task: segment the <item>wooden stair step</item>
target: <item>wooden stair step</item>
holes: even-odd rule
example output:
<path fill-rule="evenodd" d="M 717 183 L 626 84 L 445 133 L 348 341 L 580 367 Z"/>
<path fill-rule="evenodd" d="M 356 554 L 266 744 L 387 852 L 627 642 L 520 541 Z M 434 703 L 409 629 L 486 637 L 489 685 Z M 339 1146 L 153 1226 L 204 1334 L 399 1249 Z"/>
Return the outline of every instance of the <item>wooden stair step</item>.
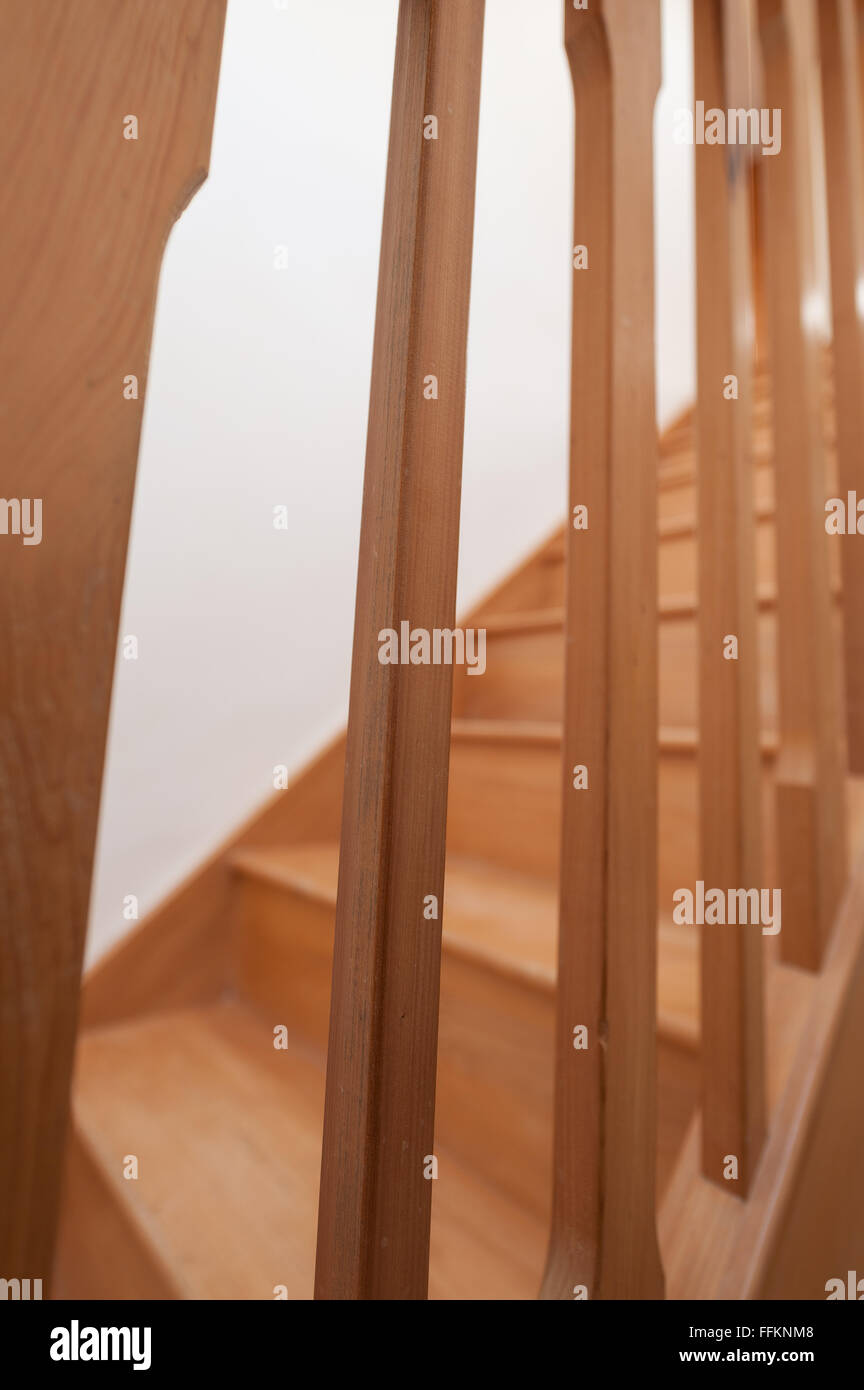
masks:
<path fill-rule="evenodd" d="M 486 861 L 540 877 L 556 878 L 559 857 L 561 766 L 561 724 L 554 721 L 454 719 L 452 729 L 448 823 L 448 846 L 453 855 Z M 697 737 L 692 727 L 664 727 L 659 734 L 659 811 L 658 908 L 662 913 L 671 909 L 673 890 L 697 878 L 698 794 Z M 765 733 L 762 746 L 767 775 L 777 748 L 776 737 Z M 766 817 L 770 823 L 773 812 L 771 777 L 765 776 Z"/>
<path fill-rule="evenodd" d="M 276 1050 L 271 1028 L 236 1002 L 153 1016 L 84 1034 L 79 1045 L 73 1107 L 75 1129 L 101 1172 L 103 1202 L 115 1205 L 177 1298 L 273 1300 L 276 1286 L 285 1286 L 289 1299 L 309 1298 L 312 1294 L 323 1105 L 324 1063 L 322 1055 L 295 1047 Z M 441 1151 L 433 1199 L 430 1293 L 431 1298 L 534 1298 L 545 1252 L 545 1227 L 533 1216 Z M 102 1297 L 124 1296 L 111 1268 L 104 1270 Z M 138 1179 L 123 1180 L 124 1159 L 133 1153 L 139 1161 Z M 65 1276 L 61 1236 L 60 1281 Z"/>
<path fill-rule="evenodd" d="M 439 1026 L 436 1122 L 439 1143 L 545 1220 L 549 1199 L 554 1003 L 554 902 L 548 889 L 510 872 L 503 883 L 489 865 L 483 892 L 477 870 L 449 859 L 445 897 Z M 234 982 L 239 994 L 275 1023 L 284 1022 L 297 1042 L 325 1053 L 328 1036 L 338 858 L 337 844 L 250 849 L 234 855 Z M 450 910 L 454 892 L 460 911 Z M 502 938 L 503 949 L 496 949 L 496 932 Z"/>
<path fill-rule="evenodd" d="M 438 1061 L 437 1122 L 441 1145 L 543 1217 L 548 1215 L 557 931 L 557 890 L 552 880 L 539 880 L 498 865 L 475 862 L 449 854 L 446 869 Z M 326 1045 L 339 847 L 334 843 L 252 848 L 235 854 L 235 982 L 240 995 L 275 1021 L 283 1021 L 299 1041 L 323 1051 Z M 662 1192 L 697 1100 L 698 1042 L 698 945 L 694 930 L 661 922 L 658 958 L 658 1186 Z"/>
<path fill-rule="evenodd" d="M 562 632 L 566 610 L 560 604 L 537 609 L 478 616 L 474 621 L 484 627 L 489 638 L 547 631 Z M 658 615 L 659 619 L 697 616 L 699 609 L 698 598 L 695 591 L 674 589 L 658 601 Z M 756 588 L 756 606 L 761 610 L 777 609 L 777 587 L 773 581 L 765 581 Z M 835 598 L 840 599 L 839 587 L 835 585 Z"/>
<path fill-rule="evenodd" d="M 488 637 L 503 635 L 514 635 L 525 632 L 562 631 L 566 612 L 561 604 L 530 610 L 491 614 L 487 617 L 481 615 L 474 620 L 486 629 Z M 696 616 L 700 610 L 696 590 L 675 588 L 658 600 L 658 616 L 661 620 L 665 617 Z M 758 585 L 756 593 L 757 608 L 772 609 L 777 606 L 777 588 L 773 580 L 766 580 Z"/>
<path fill-rule="evenodd" d="M 555 988 L 558 904 L 556 883 L 483 862 L 447 855 L 443 920 L 445 950 L 454 955 L 553 992 Z M 331 909 L 335 908 L 338 873 L 339 846 L 334 842 L 251 848 L 235 852 L 231 860 L 234 873 L 271 885 Z M 684 1046 L 698 1048 L 698 1022 L 695 936 L 685 928 L 672 926 L 670 913 L 660 918 L 661 949 L 658 953 L 658 1031 L 670 1031 Z M 669 1010 L 665 1009 L 667 977 L 669 985 Z M 674 1022 L 664 1030 L 666 1012 Z"/>
<path fill-rule="evenodd" d="M 97 1179 L 83 1190 L 77 1170 L 67 1191 L 55 1276 L 55 1295 L 97 1299 L 147 1297 L 272 1299 L 275 1285 L 285 1285 L 289 1298 L 310 1297 L 323 1090 L 323 1056 L 305 1047 L 274 1050 L 271 1025 L 232 1000 L 88 1031 L 79 1040 L 73 1103 L 73 1145 L 86 1149 Z M 814 1048 L 825 1063 L 823 1038 L 837 1033 L 836 1012 L 849 971 L 842 966 L 860 940 L 861 864 L 826 971 L 819 977 L 782 965 L 769 970 L 769 1094 L 773 1136 L 753 1202 L 744 1205 L 701 1179 L 695 1115 L 662 1202 L 660 1232 L 671 1297 L 740 1296 L 729 1261 L 698 1259 L 708 1228 L 736 1267 L 746 1265 L 752 1285 L 773 1247 L 771 1234 L 783 1228 L 789 1185 L 780 1182 L 790 1133 L 797 1144 L 815 1114 L 820 1070 L 813 1061 Z M 534 1298 L 545 1252 L 546 1222 L 456 1160 L 436 1141 L 440 1177 L 434 1189 L 430 1294 L 433 1298 Z M 857 828 L 861 826 L 864 782 L 850 785 Z M 139 1159 L 139 1178 L 127 1182 L 122 1173 L 131 1153 Z M 814 1287 L 796 1295 L 817 1298 L 823 1275 L 816 1270 Z M 681 1212 L 696 1211 L 699 1221 L 681 1221 Z M 823 992 L 833 995 L 831 1010 L 820 1003 Z M 110 1229 L 113 1243 L 92 1239 Z M 86 1215 L 87 1240 L 81 1236 L 80 1214 Z M 140 1266 L 147 1261 L 152 1272 L 142 1280 Z M 129 1273 L 136 1251 L 137 1283 Z"/>
<path fill-rule="evenodd" d="M 565 528 L 562 526 L 521 564 L 479 607 L 478 612 L 485 616 L 561 606 L 564 601 Z M 695 475 L 692 443 L 683 458 L 676 459 L 673 466 L 658 474 L 657 501 L 660 581 L 671 589 L 692 587 L 696 579 L 681 579 L 675 584 L 663 574 L 664 547 L 673 548 L 683 535 L 689 545 L 695 544 Z M 754 507 L 756 516 L 770 531 L 774 505 L 774 475 L 769 456 L 762 451 L 754 471 Z M 476 625 L 478 618 L 476 613 L 471 620 Z"/>
<path fill-rule="evenodd" d="M 689 591 L 695 586 L 695 497 L 697 449 L 693 411 L 688 411 L 661 435 L 658 448 L 657 501 L 658 510 L 659 576 L 660 594 Z M 767 581 L 773 573 L 774 476 L 772 410 L 768 373 L 755 379 L 752 440 L 754 504 L 757 527 L 757 579 Z M 532 607 L 561 606 L 564 596 L 565 531 L 563 527 L 492 595 L 489 611 L 500 614 Z M 836 423 L 830 362 L 826 360 L 823 382 L 823 436 L 826 447 L 826 487 L 829 494 L 836 492 Z M 838 569 L 836 547 L 831 552 L 831 564 Z"/>
<path fill-rule="evenodd" d="M 553 720 L 454 718 L 452 722 L 452 735 L 454 742 L 463 740 L 487 743 L 516 744 L 522 743 L 546 747 L 560 747 L 562 732 L 561 722 Z M 698 735 L 696 730 L 689 726 L 662 725 L 658 731 L 658 745 L 660 752 L 698 751 Z M 769 758 L 777 755 L 777 735 L 769 731 L 761 736 L 762 755 Z"/>
<path fill-rule="evenodd" d="M 562 715 L 564 676 L 563 607 L 494 615 L 475 620 L 486 629 L 486 667 L 482 676 L 470 675 L 463 666 L 456 669 L 454 683 L 454 711 L 457 717 L 492 720 L 560 721 Z M 659 643 L 659 705 L 661 725 L 694 724 L 697 718 L 698 606 L 694 594 L 669 593 L 660 602 Z M 776 586 L 765 583 L 759 593 L 758 629 L 760 648 L 760 716 L 763 729 L 774 729 L 777 723 L 777 645 Z"/>
<path fill-rule="evenodd" d="M 496 969 L 554 987 L 557 920 L 557 889 L 554 883 L 481 862 L 447 856 L 443 921 L 447 949 Z M 234 871 L 280 886 L 333 908 L 336 902 L 339 850 L 337 843 L 244 849 L 231 856 Z"/>

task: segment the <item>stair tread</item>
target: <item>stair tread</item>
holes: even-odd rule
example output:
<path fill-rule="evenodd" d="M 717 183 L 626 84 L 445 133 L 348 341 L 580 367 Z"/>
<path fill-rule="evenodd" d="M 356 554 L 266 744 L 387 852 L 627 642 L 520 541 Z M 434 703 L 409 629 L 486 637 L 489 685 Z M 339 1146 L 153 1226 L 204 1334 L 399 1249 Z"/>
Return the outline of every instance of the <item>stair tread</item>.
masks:
<path fill-rule="evenodd" d="M 79 1043 L 73 1104 L 76 1124 L 123 1210 L 183 1297 L 206 1299 L 273 1299 L 275 1286 L 285 1285 L 289 1299 L 312 1297 L 325 1064 L 321 1056 L 292 1047 L 276 1051 L 270 1026 L 234 1000 L 215 1005 L 156 1015 L 85 1033 Z M 534 1298 L 545 1236 L 541 1222 L 446 1154 L 439 1154 L 439 1178 L 434 1187 L 430 1296 L 453 1298 Z M 132 1152 L 139 1158 L 138 1180 L 122 1179 L 124 1157 Z"/>
<path fill-rule="evenodd" d="M 496 742 L 518 741 L 544 744 L 555 744 L 560 742 L 562 734 L 562 721 L 527 720 L 523 719 L 490 719 L 466 717 L 453 719 L 451 723 L 451 734 L 454 739 L 466 738 Z"/>
<path fill-rule="evenodd" d="M 489 637 L 527 632 L 553 631 L 563 629 L 566 614 L 563 606 L 551 606 L 542 608 L 477 616 L 472 619 L 474 626 L 484 627 Z M 694 591 L 661 595 L 658 601 L 658 619 L 664 619 L 695 616 L 699 610 L 698 598 Z M 770 610 L 776 608 L 778 599 L 777 584 L 771 580 L 757 584 L 756 595 L 757 608 Z M 839 585 L 834 581 L 831 588 L 836 600 L 841 596 Z"/>
<path fill-rule="evenodd" d="M 552 882 L 478 861 L 448 854 L 445 878 L 444 930 L 448 948 L 485 960 L 489 965 L 514 968 L 552 986 L 554 982 L 557 921 L 557 888 Z M 239 852 L 232 857 L 233 868 L 335 904 L 340 847 L 335 843 L 256 848 Z"/>
<path fill-rule="evenodd" d="M 445 949 L 554 991 L 556 972 L 558 905 L 556 883 L 484 862 L 448 854 L 446 868 L 443 922 Z M 662 1033 L 687 1047 L 698 1046 L 697 987 L 697 941 L 693 931 L 664 922 L 660 925 L 658 959 L 658 1025 Z M 263 847 L 236 852 L 231 861 L 236 870 L 335 904 L 339 849 L 337 843 Z"/>
<path fill-rule="evenodd" d="M 547 745 L 561 744 L 563 724 L 559 721 L 524 720 L 516 719 L 491 719 L 465 717 L 453 719 L 451 729 L 453 738 L 493 742 L 520 742 Z M 698 749 L 698 731 L 692 726 L 665 725 L 658 729 L 658 745 L 661 753 L 696 753 Z M 768 730 L 761 733 L 760 742 L 763 755 L 775 755 L 779 745 L 776 732 Z"/>
<path fill-rule="evenodd" d="M 695 508 L 691 508 L 672 515 L 658 518 L 658 538 L 661 545 L 665 542 L 683 537 L 695 537 L 698 523 Z M 565 556 L 565 528 L 561 526 L 538 557 L 543 562 L 563 563 Z M 773 497 L 754 500 L 754 519 L 758 521 L 774 521 L 775 511 Z M 495 614 L 496 618 L 503 621 L 507 614 Z"/>

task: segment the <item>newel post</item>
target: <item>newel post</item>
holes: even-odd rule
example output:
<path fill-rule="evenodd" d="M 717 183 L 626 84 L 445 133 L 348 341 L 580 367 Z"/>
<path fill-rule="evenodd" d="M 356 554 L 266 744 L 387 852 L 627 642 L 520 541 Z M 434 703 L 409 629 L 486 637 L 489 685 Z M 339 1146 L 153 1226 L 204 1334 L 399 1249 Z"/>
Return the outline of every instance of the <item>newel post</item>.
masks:
<path fill-rule="evenodd" d="M 4 171 L 2 223 L 6 252 L 0 260 L 0 492 L 21 506 L 29 534 L 0 534 L 0 1277 L 43 1280 L 47 1293 L 57 1219 L 86 927 L 124 575 L 157 284 L 168 231 L 208 172 L 226 0 L 125 0 L 120 6 L 85 0 L 56 5 L 49 0 L 0 0 L 0 87 L 5 97 L 0 149 Z"/>

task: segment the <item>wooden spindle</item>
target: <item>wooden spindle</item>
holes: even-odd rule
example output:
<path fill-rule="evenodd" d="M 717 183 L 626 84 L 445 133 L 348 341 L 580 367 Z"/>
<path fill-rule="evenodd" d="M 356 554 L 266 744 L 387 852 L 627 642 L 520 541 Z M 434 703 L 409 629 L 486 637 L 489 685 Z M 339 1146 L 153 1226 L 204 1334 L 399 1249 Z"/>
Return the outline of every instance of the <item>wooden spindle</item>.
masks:
<path fill-rule="evenodd" d="M 400 0 L 362 514 L 335 939 L 315 1293 L 323 1299 L 419 1299 L 427 1293 L 445 830 L 453 669 L 445 665 L 381 665 L 379 633 L 408 621 L 414 629 L 454 627 L 467 336 L 484 0 Z M 430 894 L 438 900 L 437 919 L 423 913 Z"/>
<path fill-rule="evenodd" d="M 563 809 L 558 976 L 552 1227 L 542 1297 L 568 1300 L 584 1288 L 590 1298 L 659 1298 L 664 1286 L 655 1228 L 657 721 L 656 423 L 654 394 L 653 199 L 653 110 L 660 79 L 659 5 L 650 0 L 596 0 L 584 11 L 566 0 L 564 36 L 576 103 L 575 244 L 587 248 L 588 268 L 574 268 L 569 508 L 587 507 L 587 529 L 568 529 Z"/>
<path fill-rule="evenodd" d="M 864 142 L 862 138 L 862 88 L 855 0 L 820 0 L 818 12 L 821 65 L 833 333 L 833 364 L 836 411 L 838 496 L 845 501 L 851 492 L 864 501 L 864 458 L 860 444 L 864 436 Z M 833 538 L 832 544 L 839 546 L 842 582 L 846 716 L 849 769 L 864 774 L 864 538 L 849 534 Z M 857 519 L 846 515 L 847 532 Z"/>
<path fill-rule="evenodd" d="M 822 428 L 823 346 L 812 314 L 806 310 L 815 293 L 814 223 L 808 75 L 803 48 L 796 52 L 782 0 L 760 0 L 759 17 L 767 107 L 782 110 L 782 145 L 779 153 L 762 159 L 766 282 L 772 379 L 775 476 L 775 522 L 778 593 L 778 673 L 780 754 L 776 769 L 778 875 L 783 911 L 780 942 L 783 959 L 803 967 L 818 969 L 845 880 L 845 793 L 842 762 L 839 666 L 825 524 L 826 475 Z"/>
<path fill-rule="evenodd" d="M 752 358 L 751 165 L 747 150 L 738 144 L 695 144 L 698 399 L 697 418 L 699 580 L 699 739 L 701 874 L 706 890 L 762 887 L 761 814 L 755 542 L 751 444 Z M 739 1195 L 746 1195 L 764 1138 L 762 939 L 759 924 L 701 926 L 702 1150 L 703 1173 Z M 748 35 L 741 6 L 718 0 L 696 0 L 694 7 L 694 94 L 706 109 L 748 106 Z M 735 1171 L 728 1157 L 737 1159 L 737 1180 L 723 1176 Z M 737 659 L 731 659 L 733 637 L 737 642 Z"/>

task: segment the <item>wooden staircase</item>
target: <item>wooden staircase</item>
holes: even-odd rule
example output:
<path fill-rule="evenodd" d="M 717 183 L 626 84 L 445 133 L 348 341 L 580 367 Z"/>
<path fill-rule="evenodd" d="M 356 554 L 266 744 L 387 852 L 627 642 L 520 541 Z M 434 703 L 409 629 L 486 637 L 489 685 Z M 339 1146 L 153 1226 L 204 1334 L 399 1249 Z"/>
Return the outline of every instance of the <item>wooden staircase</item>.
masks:
<path fill-rule="evenodd" d="M 311 1297 L 338 858 L 340 744 L 326 753 L 96 971 L 87 984 L 73 1100 L 74 1127 L 57 1270 L 57 1293 L 69 1297 L 271 1298 L 281 1285 L 289 1299 Z M 452 735 L 438 1069 L 430 1288 L 432 1298 L 527 1299 L 535 1297 L 544 1262 L 549 1215 L 559 832 L 560 720 L 563 674 L 563 546 L 557 533 L 464 620 L 488 630 L 487 673 L 457 680 Z M 702 1203 L 712 1224 L 751 1211 L 738 1234 L 764 1281 L 782 1281 L 770 1258 L 791 1210 L 774 1188 L 791 1183 L 786 1168 L 772 1175 L 773 1220 L 700 1179 L 694 1136 L 699 1104 L 698 928 L 671 924 L 672 891 L 697 876 L 696 617 L 692 415 L 685 416 L 661 440 L 658 499 L 660 611 L 660 837 L 658 909 L 658 1184 L 662 1250 L 671 1297 L 716 1297 L 734 1268 L 694 1269 L 690 1203 Z M 795 1140 L 792 1092 L 805 1117 L 822 1095 L 794 1073 L 794 1054 L 815 1015 L 823 1028 L 844 1018 L 843 997 L 825 1014 L 825 980 L 783 964 L 770 952 L 767 1027 L 772 1134 L 786 1146 Z M 772 769 L 776 749 L 775 594 L 769 382 L 764 369 L 757 375 L 755 512 L 759 520 L 762 668 L 760 689 L 768 862 L 772 866 Z M 226 889 L 189 949 L 187 916 L 214 895 L 213 879 Z M 859 947 L 864 876 L 860 871 L 844 951 L 852 958 Z M 160 964 L 134 998 L 117 990 L 144 956 Z M 849 781 L 854 839 L 864 830 L 864 786 Z M 826 358 L 825 429 L 831 440 L 830 361 Z M 126 1154 L 138 1158 L 138 1178 L 122 1177 Z M 285 1047 L 274 1048 L 274 1030 L 285 1027 Z"/>
<path fill-rule="evenodd" d="M 12 247 L 42 249 L 0 263 L 0 299 L 8 311 L 0 421 L 6 511 L 0 549 L 0 1273 L 7 1292 L 53 1273 L 51 1296 L 98 1299 L 557 1299 L 816 1299 L 864 1259 L 860 1061 L 864 1044 L 864 540 L 825 526 L 830 497 L 863 497 L 864 387 L 864 0 L 694 0 L 694 91 L 744 136 L 695 144 L 697 402 L 657 442 L 654 394 L 653 118 L 662 69 L 659 0 L 600 0 L 562 7 L 575 110 L 570 452 L 567 522 L 462 621 L 488 633 L 487 671 L 379 660 L 381 629 L 454 627 L 484 0 L 400 0 L 372 371 L 348 729 L 236 833 L 79 984 L 155 288 L 166 235 L 207 171 L 226 0 L 127 0 L 108 25 L 101 0 L 0 2 L 0 72 L 11 95 L 5 207 Z M 760 924 L 677 925 L 674 894 L 699 883 L 738 893 L 783 891 L 783 934 L 763 935 Z M 831 346 L 812 316 L 816 202 L 825 203 L 830 256 Z M 49 521 L 45 551 L 6 545 L 20 498 L 38 498 Z M 783 116 L 782 150 L 746 136 L 758 111 Z M 142 138 L 125 149 L 119 112 L 133 110 Z"/>

